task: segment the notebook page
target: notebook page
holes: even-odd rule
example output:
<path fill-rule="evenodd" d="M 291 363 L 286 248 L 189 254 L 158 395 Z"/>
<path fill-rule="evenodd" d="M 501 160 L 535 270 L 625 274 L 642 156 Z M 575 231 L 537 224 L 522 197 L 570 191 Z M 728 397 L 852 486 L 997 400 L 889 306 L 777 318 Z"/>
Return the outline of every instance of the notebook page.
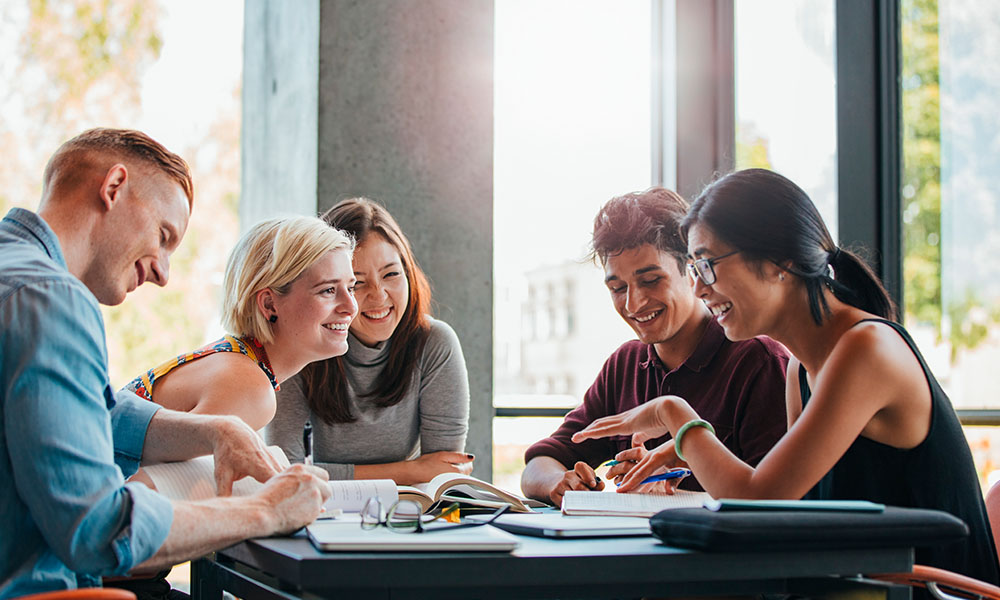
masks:
<path fill-rule="evenodd" d="M 166 497 L 176 500 L 205 500 L 216 496 L 216 485 L 214 477 L 214 462 L 212 456 L 203 456 L 186 461 L 147 466 L 143 469 L 153 482 L 157 490 Z M 248 495 L 262 485 L 251 478 L 244 478 L 234 483 L 232 495 Z"/>
<path fill-rule="evenodd" d="M 170 499 L 195 501 L 209 499 L 216 496 L 216 486 L 214 476 L 214 461 L 212 456 L 203 456 L 191 460 L 147 466 L 143 469 L 153 482 L 159 492 Z M 328 509 L 339 508 L 345 512 L 359 512 L 370 497 L 378 496 L 386 508 L 398 500 L 397 485 L 391 480 L 385 480 L 344 480 L 328 482 L 333 496 L 323 506 Z M 244 477 L 233 484 L 233 496 L 246 496 L 254 493 L 264 485 L 251 477 Z M 277 453 L 284 459 L 281 449 L 274 446 L 267 449 L 278 458 Z"/>
<path fill-rule="evenodd" d="M 143 471 L 149 476 L 158 492 L 171 499 L 196 501 L 216 497 L 216 485 L 214 477 L 214 458 L 208 455 L 185 461 L 165 463 L 143 467 Z M 263 485 L 251 477 L 246 477 L 233 483 L 232 496 L 250 496 Z M 289 461 L 279 446 L 268 446 L 267 449 L 280 464 L 287 466 Z"/>
<path fill-rule="evenodd" d="M 569 515 L 615 515 L 650 516 L 662 510 L 673 508 L 701 507 L 710 497 L 707 493 L 678 490 L 674 495 L 659 494 L 623 493 L 576 491 L 567 491 L 563 498 L 562 513 Z"/>
<path fill-rule="evenodd" d="M 333 496 L 323 506 L 328 509 L 339 508 L 345 512 L 360 512 L 369 498 L 377 496 L 381 500 L 383 507 L 387 509 L 398 500 L 398 492 L 396 483 L 390 479 L 381 480 L 339 480 L 329 482 Z"/>

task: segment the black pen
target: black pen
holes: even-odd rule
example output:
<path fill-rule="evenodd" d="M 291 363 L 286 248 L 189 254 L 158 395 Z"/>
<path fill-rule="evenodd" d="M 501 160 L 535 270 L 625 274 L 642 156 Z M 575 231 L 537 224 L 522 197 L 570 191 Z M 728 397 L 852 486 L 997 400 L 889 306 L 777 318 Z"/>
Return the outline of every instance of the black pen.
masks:
<path fill-rule="evenodd" d="M 312 426 L 310 421 L 306 421 L 303 431 L 303 442 L 304 464 L 309 465 L 313 465 L 313 454 L 312 431 Z"/>

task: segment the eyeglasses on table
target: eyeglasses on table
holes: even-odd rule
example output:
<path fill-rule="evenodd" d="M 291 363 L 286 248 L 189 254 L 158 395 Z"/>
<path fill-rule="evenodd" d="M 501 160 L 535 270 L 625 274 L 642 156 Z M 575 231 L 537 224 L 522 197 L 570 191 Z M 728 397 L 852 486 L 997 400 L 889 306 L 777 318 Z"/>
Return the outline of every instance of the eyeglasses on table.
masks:
<path fill-rule="evenodd" d="M 422 519 L 423 513 L 422 506 L 415 501 L 407 500 L 399 500 L 390 505 L 386 511 L 379 497 L 371 497 L 366 502 L 361 513 L 361 529 L 371 530 L 383 525 L 392 531 L 400 533 L 428 533 L 440 531 L 449 531 L 461 528 L 475 527 L 490 524 L 509 509 L 509 505 L 503 505 L 493 512 L 488 519 L 477 521 L 431 527 L 425 527 L 425 525 L 444 517 L 458 508 L 458 503 L 453 504 L 443 510 L 438 515 L 426 522 Z"/>

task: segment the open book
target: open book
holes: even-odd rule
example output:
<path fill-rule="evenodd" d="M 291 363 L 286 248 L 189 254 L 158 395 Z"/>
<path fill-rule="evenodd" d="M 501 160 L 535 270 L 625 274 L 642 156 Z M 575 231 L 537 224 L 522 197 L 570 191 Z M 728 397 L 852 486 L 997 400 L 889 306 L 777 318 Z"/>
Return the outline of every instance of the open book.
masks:
<path fill-rule="evenodd" d="M 517 495 L 497 487 L 492 484 L 471 476 L 454 473 L 443 473 L 436 476 L 428 482 L 414 486 L 399 486 L 398 493 L 400 499 L 411 500 L 420 504 L 425 512 L 440 500 L 486 507 L 498 507 L 506 504 L 511 506 L 512 511 L 525 513 L 532 512 L 531 508 L 538 508 L 547 506 L 540 502 Z"/>
<path fill-rule="evenodd" d="M 712 498 L 705 492 L 696 492 L 678 489 L 673 495 L 657 493 L 626 493 L 583 491 L 571 491 L 564 493 L 561 512 L 566 515 L 591 516 L 620 516 L 649 517 L 662 510 L 674 508 L 699 508 Z"/>
<path fill-rule="evenodd" d="M 216 496 L 216 485 L 214 477 L 214 461 L 212 456 L 203 456 L 188 461 L 165 463 L 143 467 L 146 474 L 153 483 L 157 491 L 172 500 L 205 500 Z M 378 496 L 385 507 L 392 504 L 398 500 L 397 486 L 393 480 L 351 480 L 329 481 L 332 496 L 324 505 L 327 514 L 333 515 L 337 512 L 359 512 L 370 497 Z M 249 476 L 234 482 L 232 496 L 246 496 L 254 493 L 264 485 Z M 268 447 L 272 454 L 281 452 L 280 448 Z M 282 452 L 279 462 L 288 464 Z"/>

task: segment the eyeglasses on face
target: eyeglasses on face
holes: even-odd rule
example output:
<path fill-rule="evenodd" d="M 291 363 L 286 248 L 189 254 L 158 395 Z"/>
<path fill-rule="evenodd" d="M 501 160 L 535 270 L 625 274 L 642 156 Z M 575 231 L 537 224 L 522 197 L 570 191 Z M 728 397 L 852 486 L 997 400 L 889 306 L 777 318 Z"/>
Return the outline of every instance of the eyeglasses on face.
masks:
<path fill-rule="evenodd" d="M 361 513 L 361 528 L 367 530 L 375 529 L 380 526 L 384 526 L 395 532 L 402 533 L 429 533 L 485 525 L 491 523 L 508 509 L 508 505 L 500 506 L 487 520 L 429 527 L 425 527 L 426 524 L 443 518 L 459 508 L 458 503 L 454 503 L 441 511 L 438 515 L 427 521 L 422 520 L 423 510 L 419 503 L 409 500 L 399 500 L 392 504 L 387 511 L 383 511 L 383 505 L 379 497 L 372 497 L 367 500 Z"/>
<path fill-rule="evenodd" d="M 725 258 L 738 253 L 738 249 L 725 254 L 711 258 L 704 258 L 695 260 L 687 265 L 689 274 L 693 281 L 701 280 L 704 285 L 713 285 L 717 279 L 713 266 Z"/>

